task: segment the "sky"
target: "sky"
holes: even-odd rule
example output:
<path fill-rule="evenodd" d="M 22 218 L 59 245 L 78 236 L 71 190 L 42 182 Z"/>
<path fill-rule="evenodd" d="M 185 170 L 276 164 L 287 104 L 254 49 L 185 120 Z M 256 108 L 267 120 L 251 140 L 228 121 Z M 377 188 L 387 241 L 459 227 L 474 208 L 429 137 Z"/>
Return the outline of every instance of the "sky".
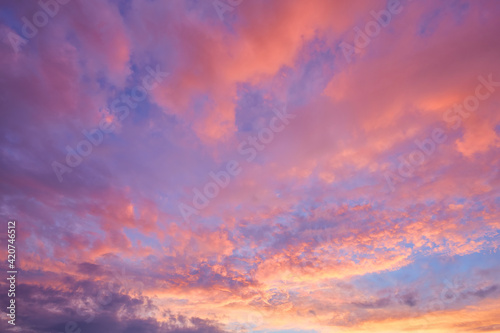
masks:
<path fill-rule="evenodd" d="M 492 0 L 308 0 L 56 0 L 26 1 L 1 0 L 0 9 L 0 246 L 8 249 L 7 222 L 16 220 L 16 325 L 8 323 L 8 280 L 0 279 L 0 332 L 143 333 L 500 332 L 500 112 L 500 2 Z M 7 251 L 1 268 L 7 276 Z"/>

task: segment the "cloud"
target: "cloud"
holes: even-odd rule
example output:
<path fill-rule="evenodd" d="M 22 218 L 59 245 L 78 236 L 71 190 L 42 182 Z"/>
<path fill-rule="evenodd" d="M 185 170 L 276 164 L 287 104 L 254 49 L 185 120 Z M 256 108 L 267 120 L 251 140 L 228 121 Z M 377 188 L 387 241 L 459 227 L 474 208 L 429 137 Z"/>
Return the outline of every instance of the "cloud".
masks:
<path fill-rule="evenodd" d="M 13 53 L 9 44 L 0 43 L 0 131 L 0 217 L 16 220 L 21 272 L 19 321 L 26 332 L 63 331 L 68 320 L 89 331 L 222 332 L 233 324 L 248 327 L 250 313 L 262 319 L 255 330 L 304 329 L 330 331 L 336 326 L 397 331 L 408 327 L 406 320 L 439 319 L 442 330 L 494 329 L 498 313 L 490 303 L 498 300 L 499 197 L 498 138 L 500 92 L 493 93 L 456 128 L 442 116 L 476 90 L 479 75 L 499 80 L 499 6 L 490 1 L 404 1 L 404 10 L 347 64 L 339 43 L 354 40 L 358 26 L 362 28 L 387 6 L 387 1 L 243 1 L 222 23 L 210 2 L 193 1 L 177 2 L 141 1 L 119 2 L 71 1 L 18 53 Z M 110 103 L 140 84 L 147 65 L 171 74 L 135 108 L 97 148 L 59 182 L 50 162 L 66 160 L 67 147 L 74 147 L 109 114 Z M 239 161 L 243 171 L 187 223 L 179 214 L 178 203 L 192 201 L 194 188 L 200 188 L 231 160 Z M 396 170 L 438 126 L 447 134 L 447 140 L 390 193 L 383 172 Z M 270 124 L 274 109 L 284 106 L 295 118 L 249 161 L 238 152 L 238 146 Z M 39 5 L 8 0 L 0 15 L 0 34 L 22 30 L 22 16 L 32 15 Z M 103 285 L 117 287 L 105 307 L 94 304 Z M 478 310 L 478 319 L 457 328 L 452 325 Z M 76 309 L 87 302 L 100 311 L 78 314 Z M 464 287 L 452 281 L 455 274 L 467 282 Z M 93 313 L 93 322 L 84 322 Z"/>
<path fill-rule="evenodd" d="M 92 297 L 94 295 L 99 295 L 100 291 L 105 290 L 105 286 L 90 281 L 82 282 L 75 283 L 71 291 L 40 286 L 22 284 L 18 285 L 17 303 L 22 304 L 22 310 L 18 311 L 16 326 L 21 328 L 25 332 L 65 332 L 67 326 L 71 330 L 81 329 L 82 331 L 101 332 L 115 332 L 119 333 L 138 332 L 196 333 L 226 333 L 215 320 L 191 317 L 173 313 L 168 310 L 160 310 L 146 297 L 137 298 L 122 294 L 111 293 L 104 298 Z"/>
<path fill-rule="evenodd" d="M 383 298 L 372 301 L 358 302 L 353 302 L 352 304 L 357 307 L 365 309 L 375 309 L 387 307 L 390 303 L 390 298 Z"/>

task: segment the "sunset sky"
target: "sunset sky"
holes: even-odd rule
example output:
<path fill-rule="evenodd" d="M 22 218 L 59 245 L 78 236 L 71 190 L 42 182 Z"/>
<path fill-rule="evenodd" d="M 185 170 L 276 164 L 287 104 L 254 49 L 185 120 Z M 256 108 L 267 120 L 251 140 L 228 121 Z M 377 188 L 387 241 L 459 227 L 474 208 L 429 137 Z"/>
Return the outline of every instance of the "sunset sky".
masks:
<path fill-rule="evenodd" d="M 7 322 L 8 286 L 4 277 L 0 280 L 0 332 L 39 333 L 179 333 L 500 332 L 500 1 L 490 0 L 44 0 L 38 1 L 0 0 L 0 247 L 7 249 L 7 221 L 16 220 L 17 307 L 15 327 Z M 5 250 L 1 275 L 7 275 Z"/>

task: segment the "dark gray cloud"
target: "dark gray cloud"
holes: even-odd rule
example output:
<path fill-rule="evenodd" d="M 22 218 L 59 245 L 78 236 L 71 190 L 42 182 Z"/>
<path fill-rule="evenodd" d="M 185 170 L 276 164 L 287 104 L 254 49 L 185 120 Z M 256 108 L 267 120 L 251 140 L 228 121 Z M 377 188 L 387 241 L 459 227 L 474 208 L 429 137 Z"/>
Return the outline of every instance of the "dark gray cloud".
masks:
<path fill-rule="evenodd" d="M 141 296 L 134 297 L 123 294 L 106 292 L 106 288 L 92 281 L 74 283 L 70 291 L 33 285 L 22 284 L 18 285 L 18 291 L 16 299 L 17 309 L 16 327 L 20 328 L 23 333 L 55 332 L 90 333 L 228 333 L 218 322 L 196 317 L 188 317 L 168 311 L 161 312 L 153 304 L 149 298 Z M 4 296 L 2 294 L 2 303 L 5 303 Z M 3 324 L 2 329 L 7 327 Z"/>
<path fill-rule="evenodd" d="M 412 307 L 416 306 L 418 302 L 417 295 L 417 293 L 415 292 L 409 292 L 407 293 L 406 293 L 398 295 L 398 300 L 403 304 Z"/>
<path fill-rule="evenodd" d="M 492 285 L 485 288 L 480 289 L 476 291 L 472 292 L 472 295 L 476 296 L 480 298 L 484 298 L 489 296 L 496 292 L 498 289 L 499 291 L 498 285 Z"/>

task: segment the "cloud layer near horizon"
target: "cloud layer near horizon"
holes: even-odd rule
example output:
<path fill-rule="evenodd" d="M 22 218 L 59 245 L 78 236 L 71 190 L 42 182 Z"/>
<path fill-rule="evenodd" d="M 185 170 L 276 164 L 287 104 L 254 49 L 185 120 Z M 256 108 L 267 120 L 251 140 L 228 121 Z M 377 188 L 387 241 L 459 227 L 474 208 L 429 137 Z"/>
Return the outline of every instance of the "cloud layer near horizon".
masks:
<path fill-rule="evenodd" d="M 19 325 L 24 332 L 64 331 L 68 322 L 87 332 L 311 332 L 500 331 L 499 236 L 500 60 L 500 5 L 493 0 L 346 1 L 245 0 L 219 14 L 211 1 L 69 1 L 32 37 L 13 47 L 13 36 L 23 36 L 23 16 L 33 23 L 33 15 L 42 9 L 38 3 L 7 0 L 0 9 L 0 149 L 1 187 L 0 217 L 18 220 Z M 92 151 L 73 166 L 68 165 L 67 150 L 86 152 L 84 140 L 94 140 Z M 221 172 L 230 176 L 210 199 L 209 183 Z M 390 22 L 375 23 L 375 17 L 392 8 Z M 103 123 L 114 126 L 110 133 L 95 134 Z M 232 177 L 230 163 L 240 171 Z"/>

